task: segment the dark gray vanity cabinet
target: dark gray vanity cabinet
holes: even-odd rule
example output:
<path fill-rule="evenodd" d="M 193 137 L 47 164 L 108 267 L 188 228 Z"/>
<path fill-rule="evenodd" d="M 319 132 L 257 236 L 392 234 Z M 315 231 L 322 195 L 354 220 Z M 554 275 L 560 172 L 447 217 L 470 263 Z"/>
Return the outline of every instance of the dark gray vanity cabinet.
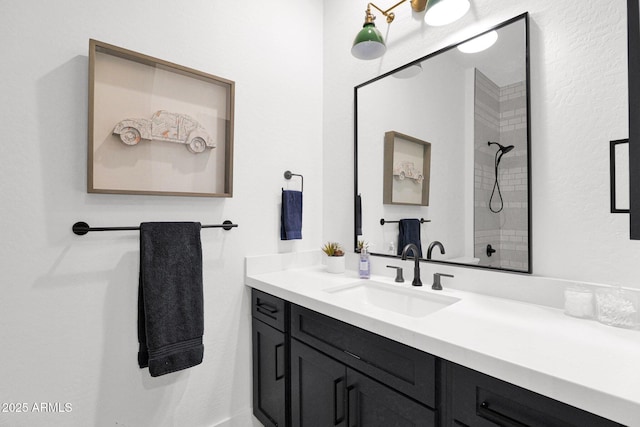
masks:
<path fill-rule="evenodd" d="M 254 414 L 265 426 L 318 427 L 414 427 L 449 426 L 468 427 L 623 427 L 617 423 L 514 385 L 442 359 L 365 330 L 253 289 L 253 396 Z"/>
<path fill-rule="evenodd" d="M 446 398 L 446 425 L 458 426 L 489 427 L 501 426 L 512 427 L 622 427 L 621 425 L 582 410 L 470 369 L 444 360 L 442 366 L 445 388 L 444 393 L 451 398 Z"/>
<path fill-rule="evenodd" d="M 254 415 L 267 427 L 284 427 L 289 425 L 287 421 L 289 408 L 288 397 L 288 373 L 289 341 L 287 333 L 288 327 L 288 304 L 280 299 L 254 289 L 252 293 L 252 318 L 253 376 L 253 404 Z"/>
<path fill-rule="evenodd" d="M 314 349 L 294 339 L 291 342 L 291 391 L 292 427 L 323 427 L 327 426 L 348 427 L 384 426 L 411 427 L 436 427 L 435 412 L 411 399 Z"/>
<path fill-rule="evenodd" d="M 424 352 L 305 308 L 291 304 L 291 337 L 300 341 L 326 354 L 334 359 L 431 408 L 435 408 L 436 396 L 436 358 Z"/>
<path fill-rule="evenodd" d="M 435 408 L 436 396 L 436 357 L 407 346 L 282 300 L 257 290 L 252 290 L 253 339 L 253 397 L 254 415 L 266 426 L 319 427 L 374 427 L 383 426 L 432 427 L 437 425 Z"/>
<path fill-rule="evenodd" d="M 435 408 L 436 394 L 436 360 L 433 356 L 375 334 L 299 306 L 291 304 L 291 393 L 292 427 L 336 426 L 355 427 L 400 426 L 413 427 L 429 427 L 437 425 Z"/>

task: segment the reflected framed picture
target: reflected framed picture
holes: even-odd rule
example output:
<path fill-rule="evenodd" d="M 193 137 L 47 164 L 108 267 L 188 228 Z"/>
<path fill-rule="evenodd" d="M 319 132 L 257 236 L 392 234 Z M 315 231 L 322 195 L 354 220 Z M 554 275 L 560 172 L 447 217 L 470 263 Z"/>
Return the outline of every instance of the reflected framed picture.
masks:
<path fill-rule="evenodd" d="M 431 143 L 394 131 L 387 131 L 384 138 L 383 199 L 384 204 L 408 205 L 429 206 L 429 200 L 431 149 Z"/>
<path fill-rule="evenodd" d="M 235 82 L 98 41 L 90 39 L 89 57 L 88 177 L 86 190 L 90 193 L 133 194 L 211 197 L 232 197 L 234 108 Z"/>

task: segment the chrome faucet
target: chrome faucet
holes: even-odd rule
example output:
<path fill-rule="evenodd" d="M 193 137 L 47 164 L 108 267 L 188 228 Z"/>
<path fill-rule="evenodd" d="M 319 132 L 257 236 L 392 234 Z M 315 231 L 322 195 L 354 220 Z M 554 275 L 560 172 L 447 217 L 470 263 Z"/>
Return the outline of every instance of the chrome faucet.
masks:
<path fill-rule="evenodd" d="M 423 286 L 420 278 L 419 255 L 420 251 L 418 247 L 413 243 L 408 243 L 403 249 L 401 257 L 402 260 L 407 260 L 407 255 L 410 250 L 413 252 L 415 264 L 414 265 L 414 278 L 412 282 L 412 286 Z"/>
<path fill-rule="evenodd" d="M 441 254 L 445 254 L 445 250 L 443 244 L 438 241 L 434 241 L 429 244 L 427 252 L 427 259 L 431 259 L 432 255 L 432 250 L 433 252 L 434 247 L 439 247 Z"/>

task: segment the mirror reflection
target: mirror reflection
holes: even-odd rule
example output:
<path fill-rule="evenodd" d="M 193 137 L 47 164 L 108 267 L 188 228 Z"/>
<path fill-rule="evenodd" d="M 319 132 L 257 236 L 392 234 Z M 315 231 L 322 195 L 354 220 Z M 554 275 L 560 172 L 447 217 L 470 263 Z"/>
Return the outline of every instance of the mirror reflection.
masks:
<path fill-rule="evenodd" d="M 527 15 L 524 14 L 457 46 L 453 46 L 404 66 L 397 70 L 356 87 L 356 239 L 368 242 L 370 253 L 397 257 L 407 243 L 417 243 L 423 258 L 435 261 L 530 273 L 530 198 Z"/>

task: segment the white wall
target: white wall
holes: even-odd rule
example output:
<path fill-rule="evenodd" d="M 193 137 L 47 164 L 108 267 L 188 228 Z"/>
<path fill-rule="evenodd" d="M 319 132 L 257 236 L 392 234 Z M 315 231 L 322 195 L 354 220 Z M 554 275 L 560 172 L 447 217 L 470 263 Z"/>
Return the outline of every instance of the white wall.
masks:
<path fill-rule="evenodd" d="M 353 129 L 352 118 L 353 87 L 374 77 L 526 11 L 530 12 L 531 60 L 531 84 L 533 224 L 532 233 L 534 275 L 601 283 L 616 283 L 638 288 L 637 264 L 640 254 L 640 242 L 629 240 L 628 215 L 609 214 L 609 140 L 627 137 L 626 3 L 537 0 L 473 0 L 470 13 L 456 23 L 443 27 L 429 27 L 412 15 L 408 4 L 396 8 L 396 19 L 389 27 L 381 16 L 376 23 L 387 40 L 387 53 L 380 59 L 369 61 L 357 60 L 350 55 L 351 42 L 363 20 L 366 3 L 325 0 L 324 73 L 324 151 L 325 173 L 324 233 L 348 241 L 352 240 L 352 188 L 344 185 L 351 169 Z M 513 275 L 500 275 L 506 283 Z M 349 218 L 351 221 L 336 221 L 335 218 Z"/>
<path fill-rule="evenodd" d="M 248 295 L 243 284 L 243 258 L 247 255 L 314 249 L 321 245 L 322 227 L 322 54 L 322 4 L 319 0 L 229 2 L 146 0 L 136 2 L 80 0 L 44 2 L 29 0 L 18 2 L 0 1 L 0 77 L 2 133 L 0 148 L 0 237 L 0 402 L 57 402 L 73 404 L 71 413 L 0 414 L 0 426 L 214 426 L 238 414 L 246 418 L 251 404 L 250 325 Z M 220 199 L 86 194 L 88 42 L 90 37 L 236 81 L 234 198 Z M 95 226 L 136 225 L 142 221 L 194 220 L 214 224 L 228 218 L 239 224 L 238 230 L 203 230 L 205 314 L 205 352 L 203 365 L 155 379 L 137 367 L 137 307 L 138 235 L 134 232 L 92 233 L 82 238 L 71 234 L 71 225 L 81 219 Z M 297 188 L 298 182 L 287 183 L 282 174 L 288 169 L 305 176 L 303 241 L 279 242 L 279 200 L 281 187 Z"/>
<path fill-rule="evenodd" d="M 324 0 L 225 2 L 114 1 L 106 2 L 71 0 L 62 3 L 1 1 L 0 28 L 2 142 L 0 146 L 0 238 L 1 289 L 0 308 L 0 402 L 72 402 L 72 413 L 0 414 L 0 426 L 101 426 L 212 426 L 238 414 L 245 415 L 250 403 L 250 330 L 247 295 L 242 283 L 243 256 L 318 248 L 324 239 L 351 242 L 353 226 L 352 150 L 353 132 L 353 86 L 527 10 L 531 13 L 533 212 L 533 270 L 538 275 L 638 286 L 633 269 L 640 254 L 640 243 L 628 241 L 628 216 L 608 213 L 608 140 L 627 137 L 625 3 L 621 2 L 474 0 L 471 13 L 455 24 L 440 28 L 428 27 L 410 15 L 408 4 L 398 8 L 396 21 L 388 28 L 381 17 L 377 22 L 388 40 L 388 51 L 384 58 L 366 63 L 353 58 L 348 49 L 363 20 L 366 3 Z M 87 50 L 90 37 L 237 81 L 236 102 L 234 198 L 226 200 L 170 197 L 89 195 L 85 191 L 87 107 Z M 136 367 L 136 314 L 137 306 L 138 240 L 135 233 L 104 233 L 78 237 L 70 233 L 71 224 L 82 219 L 93 225 L 134 225 L 142 221 L 195 220 L 212 223 L 229 218 L 241 225 L 236 231 L 203 231 L 205 292 L 205 358 L 202 366 L 155 379 Z M 286 168 L 305 175 L 304 240 L 297 242 L 278 241 L 279 194 Z"/>

